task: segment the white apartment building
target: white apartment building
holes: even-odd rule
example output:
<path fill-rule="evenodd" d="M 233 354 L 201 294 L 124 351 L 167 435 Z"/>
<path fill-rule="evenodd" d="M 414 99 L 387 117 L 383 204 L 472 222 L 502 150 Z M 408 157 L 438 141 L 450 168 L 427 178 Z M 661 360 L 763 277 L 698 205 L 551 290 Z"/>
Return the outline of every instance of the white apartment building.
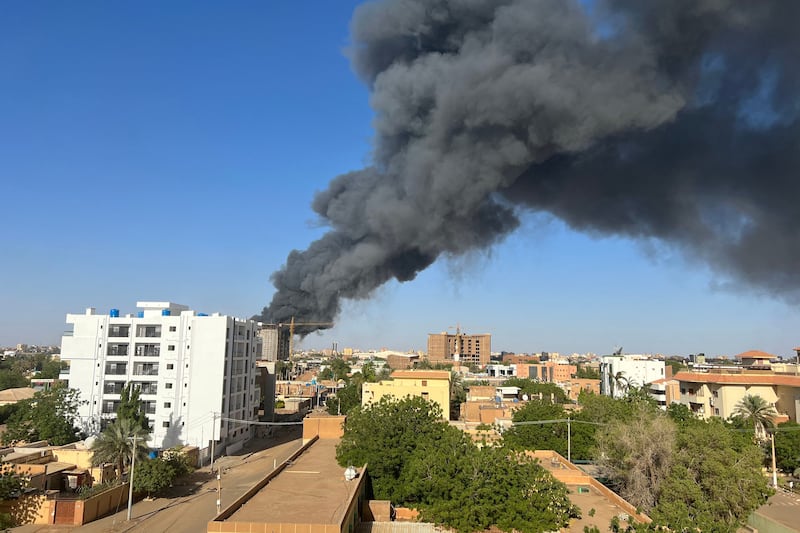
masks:
<path fill-rule="evenodd" d="M 625 396 L 628 387 L 640 387 L 665 377 L 665 364 L 663 360 L 653 359 L 646 355 L 630 354 L 618 355 L 603 356 L 600 366 L 600 380 L 601 394 L 620 398 Z"/>
<path fill-rule="evenodd" d="M 78 389 L 83 403 L 78 410 L 82 425 L 91 433 L 97 433 L 106 422 L 115 417 L 121 389 L 130 381 L 139 388 L 151 429 L 150 447 L 163 449 L 182 444 L 198 446 L 205 455 L 213 438 L 220 453 L 231 453 L 240 448 L 254 434 L 254 426 L 248 422 L 257 421 L 261 393 L 258 384 L 256 362 L 261 352 L 261 340 L 257 335 L 257 322 L 218 314 L 206 315 L 174 302 L 137 302 L 138 313 L 121 316 L 115 308 L 107 314 L 97 314 L 92 307 L 83 314 L 68 314 L 66 321 L 73 329 L 62 337 L 61 357 L 71 365 L 67 373 L 62 375 L 71 388 Z"/>

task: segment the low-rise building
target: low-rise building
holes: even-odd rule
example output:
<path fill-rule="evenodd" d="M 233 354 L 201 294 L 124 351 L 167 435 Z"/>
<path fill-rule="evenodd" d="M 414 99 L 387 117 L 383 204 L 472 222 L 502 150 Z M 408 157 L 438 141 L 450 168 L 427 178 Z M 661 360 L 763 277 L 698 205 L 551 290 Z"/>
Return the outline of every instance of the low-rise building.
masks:
<path fill-rule="evenodd" d="M 616 355 L 604 356 L 600 366 L 601 390 L 602 394 L 619 398 L 624 397 L 629 387 L 642 387 L 665 377 L 665 361 L 644 355 L 634 354 L 627 354 L 623 355 Z"/>
<path fill-rule="evenodd" d="M 735 414 L 736 406 L 746 395 L 759 396 L 774 407 L 780 415 L 778 421 L 789 420 L 800 423 L 800 375 L 797 365 L 783 364 L 780 368 L 785 372 L 777 372 L 772 369 L 768 358 L 763 357 L 751 358 L 746 355 L 754 352 L 746 352 L 736 358 L 742 361 L 752 363 L 748 366 L 732 367 L 697 367 L 690 371 L 678 372 L 674 378 L 679 384 L 680 403 L 686 405 L 696 414 L 704 418 L 716 416 L 726 419 Z"/>
<path fill-rule="evenodd" d="M 451 376 L 449 371 L 416 370 L 402 370 L 393 372 L 390 380 L 385 380 L 375 383 L 364 383 L 362 387 L 362 405 L 366 406 L 378 401 L 385 396 L 401 399 L 410 396 L 418 396 L 439 405 L 442 410 L 443 418 L 448 419 L 450 410 L 450 388 Z"/>

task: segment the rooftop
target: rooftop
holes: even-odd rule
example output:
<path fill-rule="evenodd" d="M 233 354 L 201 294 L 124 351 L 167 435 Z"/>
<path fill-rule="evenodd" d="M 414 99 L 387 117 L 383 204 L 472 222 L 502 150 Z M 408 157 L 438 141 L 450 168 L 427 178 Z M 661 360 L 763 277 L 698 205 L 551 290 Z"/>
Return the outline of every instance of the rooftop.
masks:
<path fill-rule="evenodd" d="M 391 378 L 424 379 L 450 379 L 451 375 L 449 371 L 423 370 L 398 370 L 391 373 Z"/>
<path fill-rule="evenodd" d="M 779 385 L 800 387 L 800 376 L 785 375 L 770 373 L 722 373 L 688 372 L 683 371 L 677 373 L 674 377 L 675 380 L 687 382 L 704 383 L 714 383 L 740 385 Z"/>
<path fill-rule="evenodd" d="M 275 524 L 339 524 L 343 520 L 354 491 L 358 488 L 358 480 L 345 481 L 344 469 L 336 464 L 335 449 L 339 439 L 319 439 L 251 498 L 225 521 L 234 522 L 266 523 Z M 363 475 L 364 469 L 358 468 L 359 476 Z M 276 502 L 285 502 L 285 505 L 276 505 Z"/>

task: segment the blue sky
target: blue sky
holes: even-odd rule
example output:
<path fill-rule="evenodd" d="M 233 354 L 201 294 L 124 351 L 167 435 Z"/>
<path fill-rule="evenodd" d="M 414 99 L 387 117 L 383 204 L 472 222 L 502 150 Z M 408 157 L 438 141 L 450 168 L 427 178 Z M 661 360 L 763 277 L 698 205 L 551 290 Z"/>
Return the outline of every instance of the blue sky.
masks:
<path fill-rule="evenodd" d="M 293 248 L 304 248 L 324 231 L 309 207 L 314 192 L 323 189 L 333 176 L 369 164 L 371 145 L 371 116 L 368 91 L 354 76 L 345 55 L 350 15 L 357 2 L 320 0 L 284 2 L 4 2 L 0 10 L 0 218 L 0 344 L 59 343 L 66 313 L 81 313 L 85 307 L 133 312 L 136 300 L 170 300 L 201 310 L 249 317 L 269 302 L 273 290 L 268 278 Z M 362 348 L 425 349 L 426 335 L 460 324 L 464 331 L 493 333 L 493 350 L 607 353 L 621 345 L 626 352 L 734 354 L 753 348 L 787 356 L 800 341 L 795 334 L 799 311 L 772 298 L 746 291 L 662 245 L 576 234 L 554 219 L 529 213 L 520 230 L 493 249 L 479 255 L 440 261 L 409 284 L 388 283 L 368 301 L 348 302 L 335 329 L 303 340 L 304 347 L 354 346 Z"/>

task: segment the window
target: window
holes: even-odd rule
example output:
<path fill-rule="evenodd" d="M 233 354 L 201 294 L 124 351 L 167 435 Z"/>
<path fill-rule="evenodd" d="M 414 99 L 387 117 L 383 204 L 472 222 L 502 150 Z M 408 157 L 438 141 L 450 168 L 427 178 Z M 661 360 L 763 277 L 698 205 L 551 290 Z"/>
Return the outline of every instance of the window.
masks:
<path fill-rule="evenodd" d="M 715 411 L 715 415 L 718 416 L 720 415 L 720 411 L 719 408 L 715 408 L 714 411 Z"/>
<path fill-rule="evenodd" d="M 714 398 L 718 398 L 718 391 L 714 390 L 716 391 L 713 391 L 713 396 Z"/>
<path fill-rule="evenodd" d="M 169 370 L 173 370 L 174 368 L 174 364 L 169 363 L 166 365 L 166 369 Z"/>
<path fill-rule="evenodd" d="M 171 408 L 171 402 L 164 402 L 163 407 L 169 409 L 167 408 Z"/>
<path fill-rule="evenodd" d="M 170 332 L 176 332 L 176 326 L 170 326 L 169 329 Z"/>
<path fill-rule="evenodd" d="M 111 337 L 129 337 L 129 333 L 130 327 L 129 325 L 110 325 L 108 336 Z"/>
<path fill-rule="evenodd" d="M 170 427 L 170 423 L 169 421 L 166 421 L 162 422 L 162 427 L 164 428 L 168 428 Z"/>
<path fill-rule="evenodd" d="M 175 351 L 175 345 L 168 345 L 168 351 Z"/>
<path fill-rule="evenodd" d="M 427 380 L 422 380 L 422 386 L 427 386 Z"/>
<path fill-rule="evenodd" d="M 165 388 L 167 389 L 171 389 L 173 388 L 173 384 L 171 383 L 165 383 Z"/>
<path fill-rule="evenodd" d="M 137 328 L 136 333 L 138 337 L 161 337 L 161 325 L 138 325 Z"/>

